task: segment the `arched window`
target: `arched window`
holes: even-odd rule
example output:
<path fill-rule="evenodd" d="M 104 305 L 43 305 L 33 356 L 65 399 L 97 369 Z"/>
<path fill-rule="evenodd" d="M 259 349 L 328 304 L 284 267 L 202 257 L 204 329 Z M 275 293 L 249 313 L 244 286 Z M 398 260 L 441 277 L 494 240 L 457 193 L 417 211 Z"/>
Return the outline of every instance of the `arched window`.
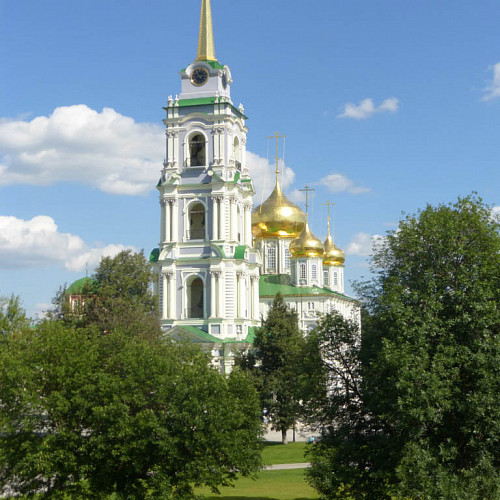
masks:
<path fill-rule="evenodd" d="M 206 166 L 206 158 L 205 137 L 199 133 L 192 136 L 189 141 L 190 166 Z"/>
<path fill-rule="evenodd" d="M 238 170 L 241 170 L 241 160 L 240 147 L 240 143 L 238 137 L 234 137 L 233 148 L 233 156 L 235 161 L 235 165 Z"/>
<path fill-rule="evenodd" d="M 200 277 L 196 277 L 187 285 L 187 306 L 186 317 L 189 318 L 202 319 L 204 316 L 204 291 L 203 282 Z"/>
<path fill-rule="evenodd" d="M 205 212 L 205 206 L 201 203 L 195 203 L 190 206 L 189 212 L 189 221 L 188 240 L 203 240 L 205 237 L 205 225 L 206 221 Z"/>

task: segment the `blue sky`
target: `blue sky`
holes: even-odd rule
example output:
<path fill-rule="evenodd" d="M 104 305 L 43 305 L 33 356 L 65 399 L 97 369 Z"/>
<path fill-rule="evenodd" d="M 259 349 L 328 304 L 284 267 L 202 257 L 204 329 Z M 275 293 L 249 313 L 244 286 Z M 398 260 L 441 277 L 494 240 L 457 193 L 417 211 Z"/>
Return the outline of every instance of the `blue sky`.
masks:
<path fill-rule="evenodd" d="M 500 3 L 496 0 L 451 0 L 408 2 L 400 0 L 318 0 L 314 2 L 212 0 L 216 49 L 219 61 L 230 66 L 233 76 L 232 97 L 235 104 L 243 103 L 248 117 L 250 162 L 260 190 L 271 185 L 267 137 L 277 131 L 286 135 L 286 163 L 289 169 L 285 182 L 290 197 L 300 202 L 297 191 L 307 183 L 316 189 L 312 205 L 312 228 L 317 236 L 325 237 L 327 218 L 321 203 L 335 201 L 335 240 L 347 253 L 346 278 L 357 279 L 368 274 L 367 259 L 372 237 L 395 227 L 402 212 L 413 213 L 426 205 L 452 201 L 475 190 L 491 205 L 500 206 L 500 29 Z M 0 0 L 0 295 L 19 294 L 31 315 L 44 309 L 60 286 L 84 275 L 87 262 L 90 274 L 101 256 L 130 247 L 148 252 L 157 245 L 159 234 L 159 207 L 155 185 L 163 158 L 162 108 L 170 94 L 180 93 L 179 71 L 196 57 L 200 0 L 120 0 L 49 0 Z"/>

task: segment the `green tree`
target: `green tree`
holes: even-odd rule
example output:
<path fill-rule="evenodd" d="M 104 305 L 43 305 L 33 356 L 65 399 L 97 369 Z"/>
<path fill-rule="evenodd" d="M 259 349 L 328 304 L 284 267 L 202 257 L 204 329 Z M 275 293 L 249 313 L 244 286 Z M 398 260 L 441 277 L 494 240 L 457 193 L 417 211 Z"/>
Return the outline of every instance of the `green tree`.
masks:
<path fill-rule="evenodd" d="M 85 302 L 84 313 L 81 317 L 85 324 L 95 324 L 104 331 L 115 331 L 118 327 L 121 331 L 155 337 L 160 334 L 160 330 L 156 304 L 157 300 L 151 291 L 152 273 L 150 265 L 142 252 L 136 253 L 129 251 L 123 251 L 114 257 L 103 257 L 88 285 L 86 292 L 87 297 Z"/>
<path fill-rule="evenodd" d="M 260 467 L 261 430 L 259 400 L 253 385 L 243 373 L 237 371 L 227 378 L 212 368 L 207 357 L 194 347 L 114 332 L 104 334 L 97 328 L 72 329 L 58 321 L 45 321 L 34 330 L 8 338 L 0 347 L 0 433 L 2 440 L 0 451 L 0 483 L 10 485 L 24 494 L 31 494 L 45 487 L 47 496 L 58 498 L 105 498 L 114 494 L 119 498 L 148 498 L 183 499 L 193 498 L 192 486 L 207 485 L 215 490 L 220 485 L 230 484 L 239 474 L 250 475 Z"/>
<path fill-rule="evenodd" d="M 364 326 L 360 355 L 362 381 L 360 407 L 352 412 L 352 421 L 326 431 L 324 442 L 313 450 L 313 483 L 326 498 L 344 498 L 348 493 L 357 498 L 390 498 L 392 494 L 400 497 L 430 499 L 491 499 L 500 497 L 500 332 L 500 240 L 498 220 L 493 219 L 489 208 L 477 196 L 469 196 L 449 205 L 429 206 L 414 216 L 407 216 L 376 250 L 373 259 L 375 279 L 363 290 L 370 317 Z"/>
<path fill-rule="evenodd" d="M 2 336 L 9 335 L 18 331 L 25 329 L 29 326 L 29 320 L 26 316 L 25 310 L 22 308 L 20 297 L 13 295 L 10 297 L 4 297 L 0 296 L 0 337 Z"/>
<path fill-rule="evenodd" d="M 253 346 L 249 353 L 239 361 L 240 366 L 250 371 L 253 375 L 261 400 L 261 404 L 274 430 L 281 431 L 283 443 L 287 443 L 287 430 L 294 427 L 301 414 L 301 362 L 304 346 L 304 337 L 298 326 L 298 315 L 286 305 L 281 295 L 277 294 L 270 309 L 268 316 L 256 333 Z"/>

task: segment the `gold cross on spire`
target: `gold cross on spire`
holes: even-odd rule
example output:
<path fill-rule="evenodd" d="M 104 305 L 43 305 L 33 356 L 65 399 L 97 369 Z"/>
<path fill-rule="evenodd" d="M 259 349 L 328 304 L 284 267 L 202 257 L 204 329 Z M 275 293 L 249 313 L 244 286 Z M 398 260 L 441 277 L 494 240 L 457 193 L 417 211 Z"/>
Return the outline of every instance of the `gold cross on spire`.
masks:
<path fill-rule="evenodd" d="M 202 0 L 199 35 L 197 61 L 217 61 L 215 54 L 215 50 L 212 17 L 210 0 Z"/>
<path fill-rule="evenodd" d="M 298 191 L 305 192 L 306 200 L 306 205 L 305 203 L 306 209 L 306 223 L 308 219 L 308 211 L 309 207 L 308 200 L 308 193 L 311 192 L 315 191 L 315 189 L 311 188 L 310 187 L 306 185 L 304 188 L 305 189 L 301 189 Z"/>
<path fill-rule="evenodd" d="M 278 132 L 277 131 L 274 135 L 266 137 L 269 139 L 275 139 L 276 141 L 276 158 L 275 156 L 276 162 L 276 172 L 275 170 L 276 176 L 276 180 L 278 183 L 279 177 L 279 138 L 286 138 L 286 136 L 282 135 L 281 137 Z"/>
<path fill-rule="evenodd" d="M 330 234 L 330 220 L 331 222 L 330 213 L 330 207 L 335 205 L 337 204 L 329 201 L 326 201 L 328 202 L 321 205 L 323 206 L 327 206 L 328 208 L 328 215 L 327 219 L 328 225 L 328 234 Z"/>

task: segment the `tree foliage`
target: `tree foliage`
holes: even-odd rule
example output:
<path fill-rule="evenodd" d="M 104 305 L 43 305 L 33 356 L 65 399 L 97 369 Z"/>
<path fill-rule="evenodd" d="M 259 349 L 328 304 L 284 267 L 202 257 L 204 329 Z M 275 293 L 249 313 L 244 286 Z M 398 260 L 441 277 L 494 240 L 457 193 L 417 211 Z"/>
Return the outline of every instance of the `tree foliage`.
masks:
<path fill-rule="evenodd" d="M 58 321 L 45 321 L 34 330 L 9 338 L 0 348 L 0 433 L 2 440 L 0 451 L 0 483 L 9 484 L 26 495 L 44 489 L 54 498 L 106 498 L 113 493 L 122 498 L 192 498 L 192 486 L 207 485 L 213 488 L 230 483 L 238 474 L 251 475 L 260 466 L 260 411 L 258 398 L 252 384 L 244 374 L 237 372 L 226 378 L 210 367 L 207 357 L 194 347 L 115 332 L 104 334 L 97 327 L 71 328 Z"/>
<path fill-rule="evenodd" d="M 29 321 L 23 308 L 19 296 L 12 295 L 9 297 L 4 297 L 0 296 L 0 338 L 25 329 L 29 327 Z"/>
<path fill-rule="evenodd" d="M 353 419 L 336 429 L 328 429 L 323 444 L 313 450 L 313 482 L 326 498 L 343 498 L 348 492 L 356 498 L 390 498 L 391 494 L 409 498 L 478 499 L 500 497 L 500 315 L 500 241 L 498 221 L 492 218 L 490 209 L 477 197 L 469 196 L 452 205 L 429 206 L 414 216 L 407 216 L 376 251 L 373 260 L 376 276 L 364 290 L 370 318 L 363 328 L 363 342 L 359 352 L 362 378 L 360 407 L 351 413 Z"/>
<path fill-rule="evenodd" d="M 261 327 L 257 330 L 252 350 L 239 362 L 240 366 L 249 370 L 253 375 L 261 400 L 262 407 L 274 430 L 281 431 L 283 442 L 286 442 L 286 431 L 294 426 L 299 418 L 301 411 L 301 362 L 304 346 L 304 337 L 298 326 L 297 314 L 286 305 L 281 295 L 277 294 L 267 317 Z"/>

